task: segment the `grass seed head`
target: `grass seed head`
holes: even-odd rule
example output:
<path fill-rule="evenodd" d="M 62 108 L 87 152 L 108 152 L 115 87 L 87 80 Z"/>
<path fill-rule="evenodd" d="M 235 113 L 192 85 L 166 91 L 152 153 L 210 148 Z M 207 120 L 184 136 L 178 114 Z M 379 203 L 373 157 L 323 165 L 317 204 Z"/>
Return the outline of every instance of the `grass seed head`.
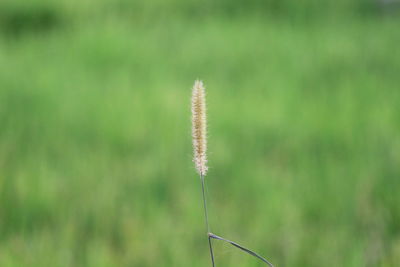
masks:
<path fill-rule="evenodd" d="M 194 161 L 197 171 L 200 175 L 205 176 L 208 170 L 206 153 L 207 147 L 207 135 L 206 114 L 205 89 L 202 81 L 196 80 L 193 87 L 192 92 L 192 134 L 194 154 Z"/>

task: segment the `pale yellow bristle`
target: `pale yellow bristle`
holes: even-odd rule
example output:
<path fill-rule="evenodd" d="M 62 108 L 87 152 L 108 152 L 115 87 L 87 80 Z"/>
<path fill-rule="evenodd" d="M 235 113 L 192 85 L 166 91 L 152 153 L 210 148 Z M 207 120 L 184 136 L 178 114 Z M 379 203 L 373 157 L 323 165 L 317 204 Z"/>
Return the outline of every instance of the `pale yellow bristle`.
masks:
<path fill-rule="evenodd" d="M 196 80 L 193 87 L 192 96 L 192 132 L 194 155 L 194 160 L 195 166 L 197 170 L 200 175 L 205 176 L 208 169 L 207 164 L 206 152 L 207 148 L 207 136 L 206 129 L 207 131 L 206 120 L 206 112 L 205 93 L 205 89 L 202 81 Z"/>

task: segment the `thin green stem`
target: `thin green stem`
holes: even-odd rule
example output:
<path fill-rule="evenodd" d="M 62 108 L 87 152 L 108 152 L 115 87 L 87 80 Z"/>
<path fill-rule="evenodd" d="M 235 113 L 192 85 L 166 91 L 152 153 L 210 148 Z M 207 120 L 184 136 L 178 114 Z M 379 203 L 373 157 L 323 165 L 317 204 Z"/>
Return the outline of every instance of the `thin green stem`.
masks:
<path fill-rule="evenodd" d="M 208 239 L 209 245 L 210 255 L 212 263 L 212 267 L 215 267 L 214 256 L 211 238 L 209 234 L 210 233 L 210 229 L 208 217 L 208 212 L 206 199 L 205 190 L 205 186 L 204 177 L 205 176 L 201 175 L 200 176 L 202 187 L 202 194 L 204 211 L 205 217 L 205 221 Z"/>
<path fill-rule="evenodd" d="M 214 256 L 213 250 L 211 237 L 209 236 L 208 235 L 208 239 L 209 245 L 210 253 L 212 264 L 213 267 L 215 267 Z"/>

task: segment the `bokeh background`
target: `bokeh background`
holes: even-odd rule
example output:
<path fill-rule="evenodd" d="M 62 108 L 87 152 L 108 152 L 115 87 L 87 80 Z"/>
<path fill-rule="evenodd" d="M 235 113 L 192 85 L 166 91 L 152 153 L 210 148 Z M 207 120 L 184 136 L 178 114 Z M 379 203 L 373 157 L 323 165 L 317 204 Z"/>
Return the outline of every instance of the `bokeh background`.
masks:
<path fill-rule="evenodd" d="M 209 119 L 209 172 L 206 181 L 212 231 L 258 251 L 278 266 L 342 266 L 398 266 L 400 259 L 400 19 L 399 1 L 357 0 L 316 1 L 276 0 L 156 0 L 146 1 L 124 0 L 34 0 L 28 1 L 0 0 L 0 266 L 211 266 L 204 229 L 200 181 L 193 167 L 190 131 L 190 90 L 196 78 L 203 79 L 207 88 Z M 216 241 L 216 266 L 262 266 L 256 259 Z"/>

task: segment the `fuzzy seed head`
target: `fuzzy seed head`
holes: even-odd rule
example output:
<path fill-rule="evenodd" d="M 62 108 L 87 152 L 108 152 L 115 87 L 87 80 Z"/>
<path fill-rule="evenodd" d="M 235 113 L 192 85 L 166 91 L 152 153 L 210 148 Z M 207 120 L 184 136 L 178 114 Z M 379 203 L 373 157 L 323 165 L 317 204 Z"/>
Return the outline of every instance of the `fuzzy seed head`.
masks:
<path fill-rule="evenodd" d="M 206 152 L 207 148 L 207 139 L 206 114 L 205 89 L 202 81 L 196 80 L 193 87 L 191 103 L 192 113 L 192 134 L 194 154 L 194 161 L 197 171 L 200 175 L 205 176 L 208 169 L 207 164 Z"/>

